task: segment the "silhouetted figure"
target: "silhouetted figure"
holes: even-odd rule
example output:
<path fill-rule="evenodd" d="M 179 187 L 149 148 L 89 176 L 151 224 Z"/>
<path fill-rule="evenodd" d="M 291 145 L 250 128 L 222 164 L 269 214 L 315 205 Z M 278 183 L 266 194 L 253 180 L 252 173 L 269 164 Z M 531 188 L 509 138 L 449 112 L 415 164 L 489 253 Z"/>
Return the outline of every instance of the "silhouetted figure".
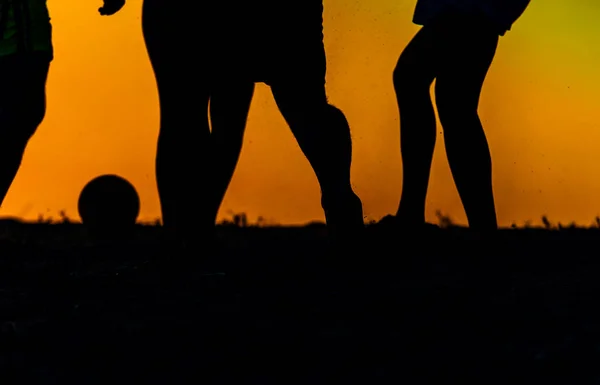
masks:
<path fill-rule="evenodd" d="M 2 203 L 19 169 L 26 146 L 45 116 L 46 106 L 46 81 L 53 55 L 50 19 L 45 0 L 0 0 L 0 204 Z"/>
<path fill-rule="evenodd" d="M 293 3 L 266 0 L 232 3 L 213 0 L 205 2 L 193 11 L 176 6 L 170 0 L 145 0 L 143 8 L 143 31 L 150 59 L 156 76 L 160 98 L 161 121 L 156 163 L 158 186 L 164 225 L 176 230 L 179 234 L 193 239 L 213 229 L 217 213 L 236 166 L 243 141 L 243 136 L 255 82 L 260 81 L 270 85 L 277 104 L 316 173 L 322 192 L 322 203 L 330 229 L 344 232 L 363 227 L 362 204 L 353 191 L 350 182 L 351 144 L 349 127 L 342 112 L 328 103 L 325 91 L 326 64 L 322 31 L 322 2 L 313 0 Z M 208 105 L 212 124 L 209 129 Z"/>
<path fill-rule="evenodd" d="M 486 138 L 477 111 L 482 85 L 494 57 L 499 39 L 521 15 L 529 4 L 529 0 L 418 0 L 413 21 L 423 26 L 401 54 L 394 72 L 393 77 L 400 113 L 401 137 L 401 148 L 403 164 L 403 187 L 397 217 L 401 223 L 410 226 L 425 224 L 425 203 L 436 136 L 436 122 L 430 94 L 430 85 L 436 79 L 435 92 L 437 110 L 443 129 L 448 161 L 471 228 L 482 230 L 498 229 L 492 186 L 491 159 Z"/>

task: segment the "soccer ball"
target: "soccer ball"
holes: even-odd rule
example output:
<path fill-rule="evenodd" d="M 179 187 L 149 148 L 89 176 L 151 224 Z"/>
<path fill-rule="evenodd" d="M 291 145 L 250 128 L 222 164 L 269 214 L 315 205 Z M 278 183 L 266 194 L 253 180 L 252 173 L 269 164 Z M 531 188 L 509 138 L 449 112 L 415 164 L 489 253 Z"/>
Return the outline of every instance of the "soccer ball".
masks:
<path fill-rule="evenodd" d="M 133 229 L 138 217 L 140 209 L 140 202 L 138 194 L 134 186 L 124 178 L 111 174 L 107 174 L 94 178 L 83 188 L 78 201 L 78 211 L 83 223 L 93 235 L 104 236 L 118 236 L 127 234 Z"/>

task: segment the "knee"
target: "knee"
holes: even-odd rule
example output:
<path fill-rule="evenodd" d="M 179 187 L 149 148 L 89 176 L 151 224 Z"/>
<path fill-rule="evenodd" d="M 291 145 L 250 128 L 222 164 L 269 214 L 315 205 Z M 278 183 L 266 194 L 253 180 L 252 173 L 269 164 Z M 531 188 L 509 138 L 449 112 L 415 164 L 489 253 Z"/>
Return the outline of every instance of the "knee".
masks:
<path fill-rule="evenodd" d="M 440 121 L 447 126 L 458 124 L 463 126 L 479 122 L 478 112 L 479 96 L 481 87 L 470 84 L 461 83 L 455 79 L 442 78 L 437 80 L 435 88 L 435 99 Z"/>
<path fill-rule="evenodd" d="M 464 126 L 468 126 L 469 123 L 478 121 L 478 117 L 477 106 L 473 106 L 466 102 L 458 95 L 454 95 L 447 93 L 436 93 L 436 105 L 440 121 L 446 130 L 457 125 Z"/>
<path fill-rule="evenodd" d="M 396 90 L 398 91 L 402 89 L 402 85 L 407 82 L 407 78 L 406 73 L 404 70 L 402 63 L 398 62 L 396 66 L 393 71 L 392 76 L 393 84 Z"/>
<path fill-rule="evenodd" d="M 29 128 L 29 135 L 32 136 L 39 126 L 43 121 L 45 117 L 46 113 L 46 107 L 45 102 L 40 102 L 31 108 L 30 108 L 26 118 L 24 115 L 23 119 L 24 125 Z"/>
<path fill-rule="evenodd" d="M 413 87 L 415 83 L 414 78 L 414 71 L 412 70 L 412 66 L 405 62 L 401 56 L 401 58 L 396 65 L 393 71 L 392 77 L 394 86 L 397 88 Z"/>
<path fill-rule="evenodd" d="M 37 129 L 44 119 L 45 115 L 45 103 L 30 104 L 26 107 L 13 109 L 13 111 L 2 118 L 3 123 L 0 123 L 0 134 L 2 137 L 2 141 L 16 148 L 24 146 L 35 133 Z"/>

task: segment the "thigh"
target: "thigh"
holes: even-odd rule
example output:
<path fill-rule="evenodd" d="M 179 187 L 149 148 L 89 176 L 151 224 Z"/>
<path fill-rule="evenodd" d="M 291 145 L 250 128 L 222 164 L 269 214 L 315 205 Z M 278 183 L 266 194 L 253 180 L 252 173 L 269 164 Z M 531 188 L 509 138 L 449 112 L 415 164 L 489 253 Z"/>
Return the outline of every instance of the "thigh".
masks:
<path fill-rule="evenodd" d="M 187 119 L 189 114 L 196 114 L 203 109 L 207 114 L 211 80 L 213 77 L 211 72 L 212 68 L 209 56 L 212 48 L 209 44 L 210 40 L 204 33 L 208 27 L 200 22 L 207 16 L 200 12 L 199 23 L 196 27 L 185 13 L 185 9 L 174 4 L 167 0 L 145 0 L 143 6 L 142 21 L 143 33 L 147 51 L 155 76 L 158 90 L 161 110 L 161 120 Z"/>
<path fill-rule="evenodd" d="M 439 40 L 443 42 L 437 52 L 440 65 L 436 82 L 436 97 L 439 110 L 440 104 L 440 97 L 444 103 L 450 101 L 454 104 L 459 102 L 466 106 L 477 108 L 482 87 L 496 52 L 498 41 L 498 34 L 482 23 L 466 19 L 446 27 L 440 35 L 444 38 Z"/>
<path fill-rule="evenodd" d="M 326 55 L 323 41 L 322 41 L 302 42 L 297 42 L 291 41 L 287 43 L 276 44 L 264 54 L 264 62 L 262 66 L 262 79 L 256 81 L 263 81 L 273 89 L 274 94 L 279 94 L 281 89 L 292 87 L 303 93 L 309 93 L 313 95 L 319 94 L 325 90 L 327 65 L 326 60 Z"/>
<path fill-rule="evenodd" d="M 440 66 L 438 53 L 441 45 L 439 40 L 440 38 L 438 31 L 431 26 L 428 25 L 421 28 L 410 41 L 401 53 L 394 71 L 394 81 L 397 86 L 403 86 L 407 87 L 413 85 L 421 87 L 429 87 L 437 76 L 439 72 Z"/>
<path fill-rule="evenodd" d="M 46 84 L 51 58 L 45 54 L 29 54 L 25 55 L 13 55 L 0 58 L 0 119 L 4 124 L 13 123 L 24 126 L 36 128 L 39 123 L 43 120 L 46 108 Z"/>
<path fill-rule="evenodd" d="M 223 82 L 216 85 L 212 88 L 210 95 L 210 112 L 212 133 L 218 135 L 235 138 L 241 138 L 244 132 L 251 103 L 254 91 L 254 83 L 247 81 L 240 81 L 238 82 Z"/>
<path fill-rule="evenodd" d="M 161 91 L 171 86 L 178 87 L 182 90 L 189 85 L 197 88 L 199 82 L 205 82 L 216 77 L 215 72 L 222 69 L 217 56 L 220 45 L 218 33 L 214 30 L 218 24 L 215 19 L 218 12 L 210 4 L 205 2 L 193 9 L 186 9 L 184 1 L 180 0 L 145 0 L 143 5 L 142 20 L 142 30 L 147 51 Z"/>
<path fill-rule="evenodd" d="M 290 124 L 294 121 L 308 119 L 312 119 L 315 112 L 321 110 L 328 105 L 325 83 L 323 79 L 318 75 L 313 77 L 277 79 L 271 83 L 271 89 L 275 102 L 286 121 Z"/>
<path fill-rule="evenodd" d="M 328 103 L 324 82 L 312 82 L 276 82 L 271 85 L 271 89 L 277 106 L 287 124 L 297 140 L 302 141 L 313 130 L 327 130 L 332 128 L 327 121 L 329 117 L 328 111 L 333 110 L 339 111 Z"/>
<path fill-rule="evenodd" d="M 326 67 L 326 56 L 323 38 L 322 8 L 319 1 L 311 0 L 304 0 L 300 2 L 296 1 L 288 2 L 278 2 L 267 10 L 263 11 L 263 15 L 257 17 L 257 25 L 253 28 L 254 50 L 259 58 L 255 68 L 260 77 L 257 81 L 263 81 L 269 85 L 282 82 L 287 82 L 294 78 L 299 82 L 307 80 L 311 82 L 317 81 L 321 83 L 325 83 Z"/>

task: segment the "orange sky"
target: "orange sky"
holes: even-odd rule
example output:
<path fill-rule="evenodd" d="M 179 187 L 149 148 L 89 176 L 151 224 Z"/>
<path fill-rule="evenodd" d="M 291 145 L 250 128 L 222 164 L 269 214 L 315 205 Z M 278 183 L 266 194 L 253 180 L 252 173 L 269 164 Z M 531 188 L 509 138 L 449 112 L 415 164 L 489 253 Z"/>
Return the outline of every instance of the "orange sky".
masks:
<path fill-rule="evenodd" d="M 600 128 L 598 124 L 600 91 L 600 5 L 595 1 L 556 0 L 551 2 L 536 0 L 501 42 L 483 91 L 480 110 L 494 159 L 494 179 L 498 214 L 501 226 L 533 220 L 535 224 L 544 213 L 554 221 L 590 223 L 600 212 Z M 55 58 L 48 81 L 48 110 L 46 119 L 29 145 L 22 167 L 0 213 L 34 219 L 40 214 L 56 216 L 63 208 L 70 217 L 77 217 L 76 204 L 80 190 L 91 178 L 104 173 L 117 173 L 129 179 L 139 191 L 142 202 L 142 220 L 160 216 L 154 174 L 154 162 L 159 116 L 155 83 L 143 43 L 140 24 L 141 0 L 129 0 L 122 12 L 108 19 L 97 14 L 101 0 L 71 1 L 48 0 L 54 28 Z M 390 77 L 398 56 L 418 28 L 410 22 L 416 0 L 371 0 L 367 1 L 325 0 L 325 35 L 328 58 L 328 91 L 331 101 L 345 112 L 351 125 L 354 142 L 353 181 L 370 220 L 395 212 L 401 189 L 398 114 Z M 253 101 L 243 153 L 220 215 L 225 218 L 232 212 L 247 212 L 251 221 L 260 215 L 271 221 L 289 224 L 323 219 L 316 179 L 275 106 L 268 87 L 259 84 Z M 428 200 L 428 219 L 434 221 L 438 209 L 465 224 L 465 217 L 449 171 L 440 135 L 436 151 Z"/>

